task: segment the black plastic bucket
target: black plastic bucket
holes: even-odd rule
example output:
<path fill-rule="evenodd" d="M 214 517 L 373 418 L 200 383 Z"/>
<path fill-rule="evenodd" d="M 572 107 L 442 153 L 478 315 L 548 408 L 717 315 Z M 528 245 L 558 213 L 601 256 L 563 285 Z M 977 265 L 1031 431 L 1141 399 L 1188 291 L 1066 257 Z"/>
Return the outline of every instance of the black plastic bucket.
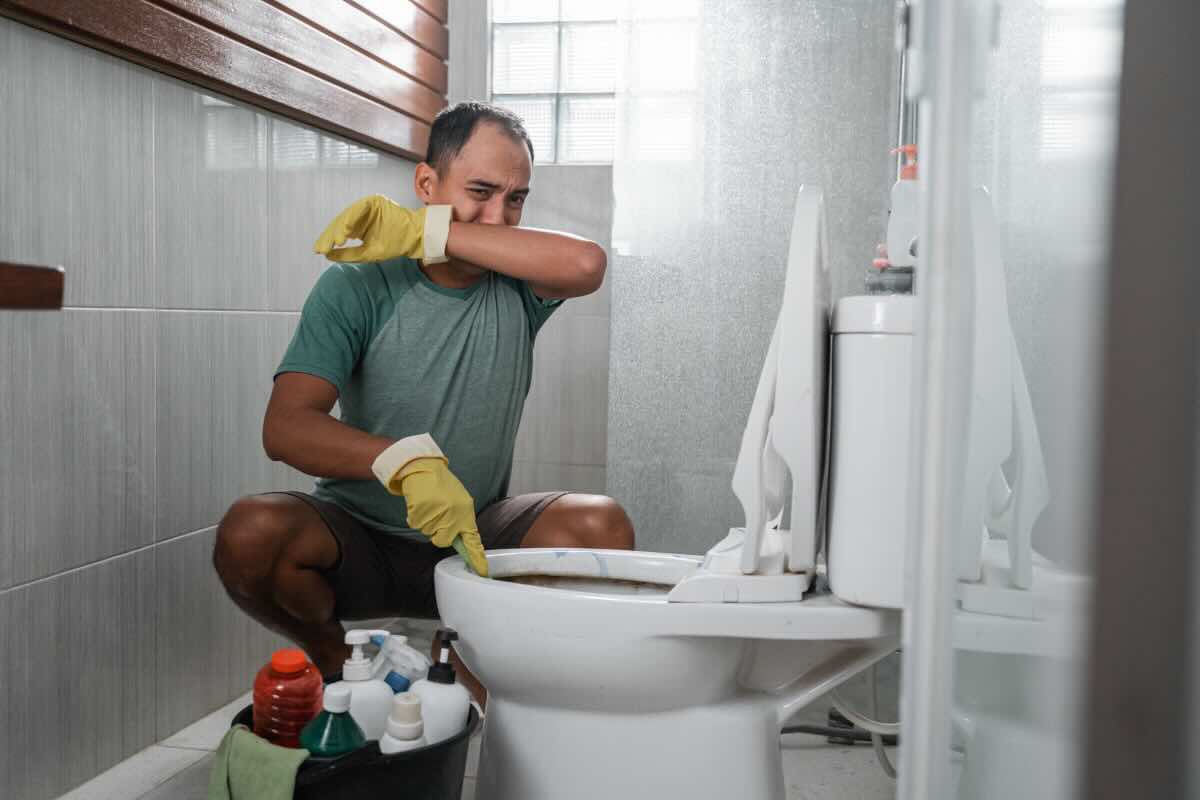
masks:
<path fill-rule="evenodd" d="M 450 738 L 425 747 L 389 755 L 382 754 L 374 741 L 355 751 L 336 758 L 309 758 L 301 766 L 297 774 L 294 796 L 295 800 L 361 800 L 368 797 L 419 798 L 423 800 L 460 800 L 464 778 L 470 738 L 480 721 L 478 712 L 472 704 L 466 728 Z M 242 724 L 253 730 L 251 705 L 235 715 L 232 725 Z"/>

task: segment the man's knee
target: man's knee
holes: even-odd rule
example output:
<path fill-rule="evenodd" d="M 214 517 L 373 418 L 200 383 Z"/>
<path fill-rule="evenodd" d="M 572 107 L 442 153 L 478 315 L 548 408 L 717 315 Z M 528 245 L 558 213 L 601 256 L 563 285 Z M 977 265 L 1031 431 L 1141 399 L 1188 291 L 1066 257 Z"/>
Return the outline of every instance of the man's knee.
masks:
<path fill-rule="evenodd" d="M 610 497 L 599 495 L 589 496 L 577 510 L 573 520 L 574 535 L 581 543 L 577 546 L 602 549 L 634 549 L 634 529 L 632 523 L 622 506 Z"/>
<path fill-rule="evenodd" d="M 213 555 L 214 566 L 220 578 L 228 590 L 243 596 L 253 596 L 269 590 L 270 579 L 287 540 L 294 528 L 294 516 L 286 506 L 261 496 L 247 496 L 236 501 L 225 514 L 218 526 Z"/>

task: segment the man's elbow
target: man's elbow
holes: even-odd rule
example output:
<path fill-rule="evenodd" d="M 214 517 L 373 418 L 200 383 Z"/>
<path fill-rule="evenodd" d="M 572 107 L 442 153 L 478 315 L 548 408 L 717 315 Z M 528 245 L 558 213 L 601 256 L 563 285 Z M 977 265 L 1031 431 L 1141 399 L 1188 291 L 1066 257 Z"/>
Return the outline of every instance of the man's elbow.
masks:
<path fill-rule="evenodd" d="M 603 248 L 593 242 L 588 242 L 580 258 L 579 271 L 579 286 L 582 294 L 589 294 L 599 289 L 603 282 L 607 266 L 607 255 Z"/>
<path fill-rule="evenodd" d="M 284 442 L 280 430 L 279 421 L 275 415 L 267 417 L 264 421 L 262 433 L 262 444 L 267 457 L 272 461 L 282 461 L 284 457 Z"/>

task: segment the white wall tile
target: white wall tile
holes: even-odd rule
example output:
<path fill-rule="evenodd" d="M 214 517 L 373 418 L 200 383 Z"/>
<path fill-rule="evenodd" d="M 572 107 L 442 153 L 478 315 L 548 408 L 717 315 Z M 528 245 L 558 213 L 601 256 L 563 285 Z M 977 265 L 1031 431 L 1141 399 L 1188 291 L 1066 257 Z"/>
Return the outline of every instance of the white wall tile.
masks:
<path fill-rule="evenodd" d="M 275 371 L 298 320 L 297 314 L 267 313 L 220 313 L 157 311 L 156 329 L 159 342 L 157 408 L 159 496 L 157 538 L 161 540 L 216 524 L 231 503 L 243 494 L 273 490 L 311 488 L 313 480 L 283 464 L 269 461 L 262 447 L 261 426 Z"/>
<path fill-rule="evenodd" d="M 153 604 L 158 637 L 158 671 L 167 679 L 159 684 L 155 699 L 157 740 L 166 738 L 252 688 L 255 675 L 276 648 L 291 645 L 250 618 L 229 599 L 210 561 L 216 533 L 214 528 L 157 545 L 154 549 L 159 574 Z"/>
<path fill-rule="evenodd" d="M 40 578 L 152 542 L 156 491 L 153 402 L 155 341 L 152 311 L 77 310 L 0 315 L 0 486 L 0 587 Z"/>
<path fill-rule="evenodd" d="M 155 643 L 153 552 L 144 550 L 0 593 L 0 628 L 4 633 L 4 646 L 0 653 L 0 750 L 0 796 L 33 800 L 55 797 L 155 741 L 154 716 L 157 654 Z"/>
<path fill-rule="evenodd" d="M 151 72 L 4 18 L 0 21 L 0 190 L 0 260 L 65 266 L 65 303 L 69 305 L 149 306 L 153 299 L 153 256 L 152 215 L 154 202 Z"/>
<path fill-rule="evenodd" d="M 279 211 L 272 206 L 268 179 L 274 120 L 263 112 L 204 93 L 187 84 L 165 76 L 156 76 L 153 87 L 155 123 L 153 174 L 157 186 L 154 213 L 157 278 L 156 306 L 164 308 L 259 309 L 267 307 L 268 222 Z"/>

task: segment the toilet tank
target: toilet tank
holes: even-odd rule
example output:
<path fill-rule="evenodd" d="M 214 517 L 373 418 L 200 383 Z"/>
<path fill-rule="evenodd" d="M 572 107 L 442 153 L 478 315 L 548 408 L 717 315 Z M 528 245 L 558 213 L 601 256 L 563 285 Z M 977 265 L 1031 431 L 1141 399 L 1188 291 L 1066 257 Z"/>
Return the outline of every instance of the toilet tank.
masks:
<path fill-rule="evenodd" d="M 914 296 L 906 295 L 845 297 L 837 302 L 833 315 L 832 402 L 827 562 L 831 591 L 845 602 L 867 606 L 900 609 L 903 604 L 903 584 L 909 493 L 908 485 Z"/>

